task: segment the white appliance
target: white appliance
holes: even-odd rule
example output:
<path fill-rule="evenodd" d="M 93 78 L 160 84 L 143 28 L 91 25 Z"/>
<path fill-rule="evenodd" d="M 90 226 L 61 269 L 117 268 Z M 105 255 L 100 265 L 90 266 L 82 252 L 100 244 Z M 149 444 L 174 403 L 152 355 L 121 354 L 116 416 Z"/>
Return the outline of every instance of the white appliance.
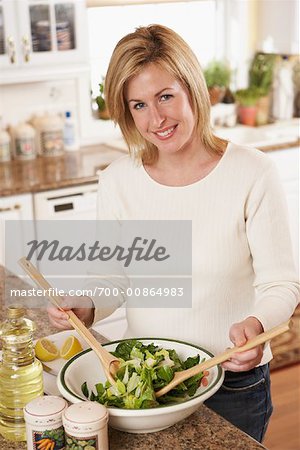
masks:
<path fill-rule="evenodd" d="M 35 220 L 42 220 L 61 219 L 68 220 L 72 219 L 81 220 L 96 220 L 96 213 L 97 197 L 98 183 L 93 183 L 91 184 L 46 191 L 34 194 L 34 204 Z"/>
<path fill-rule="evenodd" d="M 67 220 L 73 219 L 78 220 L 96 220 L 96 210 L 98 183 L 91 184 L 42 192 L 34 194 L 34 204 L 35 218 L 38 220 L 62 219 Z M 127 327 L 125 308 L 120 308 L 107 318 L 97 323 L 93 328 L 109 340 L 114 340 L 122 337 Z M 43 268 L 41 262 L 38 262 L 39 269 L 43 274 Z"/>

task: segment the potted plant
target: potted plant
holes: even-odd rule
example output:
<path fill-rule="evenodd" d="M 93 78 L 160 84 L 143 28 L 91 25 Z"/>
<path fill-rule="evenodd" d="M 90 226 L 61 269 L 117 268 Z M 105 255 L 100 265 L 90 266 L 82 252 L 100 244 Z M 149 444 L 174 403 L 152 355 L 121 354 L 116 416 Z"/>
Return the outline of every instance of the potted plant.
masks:
<path fill-rule="evenodd" d="M 257 53 L 254 58 L 251 65 L 249 72 L 249 87 L 257 89 L 259 93 L 259 97 L 257 101 L 257 108 L 256 125 L 262 125 L 267 124 L 269 120 L 270 100 L 270 93 L 272 88 L 273 80 L 274 66 L 276 58 L 276 55 L 270 54 Z"/>
<path fill-rule="evenodd" d="M 97 104 L 98 108 L 98 114 L 100 118 L 101 119 L 106 120 L 110 119 L 109 113 L 107 108 L 106 105 L 104 97 L 104 78 L 102 78 L 102 82 L 100 83 L 99 84 L 99 94 L 96 98 L 95 100 Z"/>
<path fill-rule="evenodd" d="M 243 89 L 236 91 L 235 96 L 238 105 L 238 112 L 239 122 L 245 125 L 254 126 L 256 125 L 257 101 L 260 95 L 259 90 L 255 88 L 249 88 Z"/>
<path fill-rule="evenodd" d="M 231 71 L 229 67 L 225 62 L 221 61 L 215 61 L 211 61 L 204 71 L 204 75 L 208 89 L 210 97 L 211 104 L 213 105 L 219 102 L 223 99 L 227 87 L 229 87 L 231 75 Z"/>

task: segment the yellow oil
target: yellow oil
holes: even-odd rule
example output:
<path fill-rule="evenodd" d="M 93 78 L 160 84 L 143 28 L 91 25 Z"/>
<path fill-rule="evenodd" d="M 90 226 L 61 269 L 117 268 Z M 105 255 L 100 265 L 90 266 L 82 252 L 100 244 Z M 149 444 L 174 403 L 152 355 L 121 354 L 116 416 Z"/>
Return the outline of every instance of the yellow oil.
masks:
<path fill-rule="evenodd" d="M 43 395 L 43 385 L 42 364 L 34 357 L 33 342 L 33 333 L 35 326 L 33 322 L 23 317 L 24 311 L 18 315 L 15 308 L 13 312 L 9 311 L 9 316 L 7 320 L 0 325 L 0 337 L 3 347 L 2 361 L 0 365 L 0 432 L 3 437 L 9 440 L 18 441 L 26 441 L 25 420 L 24 422 L 23 408 L 28 402 L 37 397 Z"/>

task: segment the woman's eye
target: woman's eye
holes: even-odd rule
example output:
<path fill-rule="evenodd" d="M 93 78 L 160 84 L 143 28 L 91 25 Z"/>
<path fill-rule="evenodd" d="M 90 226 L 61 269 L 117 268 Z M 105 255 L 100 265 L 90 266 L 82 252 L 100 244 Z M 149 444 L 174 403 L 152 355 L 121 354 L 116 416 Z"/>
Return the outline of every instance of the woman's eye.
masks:
<path fill-rule="evenodd" d="M 163 101 L 166 101 L 170 99 L 170 98 L 174 96 L 171 95 L 169 94 L 165 94 L 163 95 L 159 98 Z"/>
<path fill-rule="evenodd" d="M 134 105 L 134 109 L 137 110 L 139 110 L 143 108 L 144 107 L 144 103 L 140 102 L 142 103 L 138 103 Z"/>

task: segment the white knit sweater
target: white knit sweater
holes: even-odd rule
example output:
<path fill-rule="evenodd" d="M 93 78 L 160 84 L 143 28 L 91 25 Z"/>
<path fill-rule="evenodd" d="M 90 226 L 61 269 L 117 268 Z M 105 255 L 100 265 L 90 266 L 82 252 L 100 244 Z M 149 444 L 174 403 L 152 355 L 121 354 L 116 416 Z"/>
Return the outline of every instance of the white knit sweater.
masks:
<path fill-rule="evenodd" d="M 181 187 L 171 187 L 159 184 L 149 176 L 142 165 L 137 165 L 127 156 L 118 159 L 100 174 L 99 186 L 98 219 L 145 220 L 192 220 L 193 241 L 192 268 L 193 281 L 192 308 L 162 309 L 127 308 L 128 329 L 125 337 L 139 337 L 148 336 L 174 338 L 197 344 L 217 354 L 232 344 L 228 337 L 230 325 L 251 316 L 256 316 L 266 330 L 288 319 L 292 314 L 298 302 L 299 293 L 290 240 L 286 203 L 276 170 L 268 156 L 258 150 L 229 143 L 225 153 L 215 168 L 203 179 L 190 185 Z M 95 322 L 105 316 L 98 299 L 94 298 L 96 307 Z M 267 345 L 262 363 L 271 360 L 270 350 Z M 111 311 L 120 305 L 121 299 L 112 298 Z"/>

